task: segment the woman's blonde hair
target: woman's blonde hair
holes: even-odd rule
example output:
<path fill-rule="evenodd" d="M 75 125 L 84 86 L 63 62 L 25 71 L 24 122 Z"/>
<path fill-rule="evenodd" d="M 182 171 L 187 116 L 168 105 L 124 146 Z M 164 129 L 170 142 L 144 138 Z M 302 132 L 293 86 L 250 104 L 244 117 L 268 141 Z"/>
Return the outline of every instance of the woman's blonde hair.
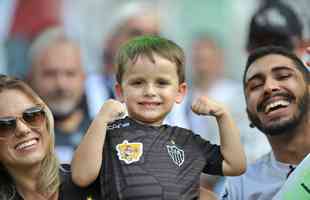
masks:
<path fill-rule="evenodd" d="M 42 106 L 45 112 L 46 116 L 46 124 L 50 137 L 50 142 L 47 155 L 43 158 L 42 165 L 39 176 L 38 191 L 45 194 L 51 194 L 57 191 L 60 185 L 60 178 L 59 171 L 60 165 L 54 151 L 54 143 L 55 139 L 54 130 L 54 120 L 51 112 L 49 108 L 35 92 L 24 82 L 14 77 L 9 76 L 0 74 L 0 93 L 6 90 L 18 90 L 24 93 L 36 103 Z M 15 184 L 10 175 L 0 162 L 0 199 L 12 199 L 16 193 L 16 188 Z"/>

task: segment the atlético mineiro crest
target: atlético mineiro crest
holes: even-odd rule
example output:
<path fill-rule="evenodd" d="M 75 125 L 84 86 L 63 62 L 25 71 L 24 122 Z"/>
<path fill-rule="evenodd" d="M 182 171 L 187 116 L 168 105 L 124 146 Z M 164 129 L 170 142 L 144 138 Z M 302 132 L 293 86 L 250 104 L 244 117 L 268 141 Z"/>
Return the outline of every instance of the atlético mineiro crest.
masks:
<path fill-rule="evenodd" d="M 184 151 L 176 146 L 173 140 L 172 142 L 171 140 L 172 144 L 173 145 L 166 145 L 168 153 L 170 157 L 175 164 L 180 167 L 183 164 L 185 156 L 184 155 Z"/>
<path fill-rule="evenodd" d="M 130 164 L 139 161 L 143 153 L 143 144 L 138 142 L 134 143 L 130 143 L 126 140 L 124 140 L 123 143 L 116 145 L 117 155 L 119 158 L 119 160 L 121 160 L 125 162 L 126 164 Z"/>

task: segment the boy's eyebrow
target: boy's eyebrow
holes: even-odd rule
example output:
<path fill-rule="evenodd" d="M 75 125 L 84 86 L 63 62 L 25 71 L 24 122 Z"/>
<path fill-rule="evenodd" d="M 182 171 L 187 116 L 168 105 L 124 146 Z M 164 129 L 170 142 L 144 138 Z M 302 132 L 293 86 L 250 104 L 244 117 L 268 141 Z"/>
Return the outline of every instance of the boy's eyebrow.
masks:
<path fill-rule="evenodd" d="M 144 78 L 145 77 L 137 76 L 133 76 L 132 78 L 131 76 L 129 80 L 143 80 Z"/>

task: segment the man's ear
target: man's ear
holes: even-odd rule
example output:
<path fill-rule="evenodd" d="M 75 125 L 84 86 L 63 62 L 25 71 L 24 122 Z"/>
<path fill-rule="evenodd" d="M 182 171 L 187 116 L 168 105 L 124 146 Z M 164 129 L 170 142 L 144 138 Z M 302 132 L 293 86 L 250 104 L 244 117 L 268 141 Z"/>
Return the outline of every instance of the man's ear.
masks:
<path fill-rule="evenodd" d="M 118 100 L 121 100 L 119 101 L 123 102 L 123 98 L 121 85 L 118 83 L 116 83 L 114 87 L 116 96 Z"/>
<path fill-rule="evenodd" d="M 178 89 L 178 93 L 175 99 L 175 102 L 179 104 L 181 103 L 187 93 L 187 84 L 184 82 L 180 84 Z"/>

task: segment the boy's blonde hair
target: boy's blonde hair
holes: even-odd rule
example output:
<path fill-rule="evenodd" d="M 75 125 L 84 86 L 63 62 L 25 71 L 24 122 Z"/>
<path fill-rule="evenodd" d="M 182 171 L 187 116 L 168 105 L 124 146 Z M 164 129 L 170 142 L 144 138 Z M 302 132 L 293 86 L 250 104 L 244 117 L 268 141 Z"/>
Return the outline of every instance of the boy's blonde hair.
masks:
<path fill-rule="evenodd" d="M 157 36 L 139 36 L 129 41 L 120 47 L 116 57 L 115 63 L 117 71 L 116 75 L 116 79 L 119 84 L 121 84 L 123 75 L 126 70 L 126 68 L 130 62 L 134 64 L 140 56 L 145 56 L 151 61 L 155 64 L 154 53 L 166 59 L 175 64 L 176 64 L 179 83 L 185 82 L 185 55 L 183 50 L 177 44 L 170 40 Z"/>

